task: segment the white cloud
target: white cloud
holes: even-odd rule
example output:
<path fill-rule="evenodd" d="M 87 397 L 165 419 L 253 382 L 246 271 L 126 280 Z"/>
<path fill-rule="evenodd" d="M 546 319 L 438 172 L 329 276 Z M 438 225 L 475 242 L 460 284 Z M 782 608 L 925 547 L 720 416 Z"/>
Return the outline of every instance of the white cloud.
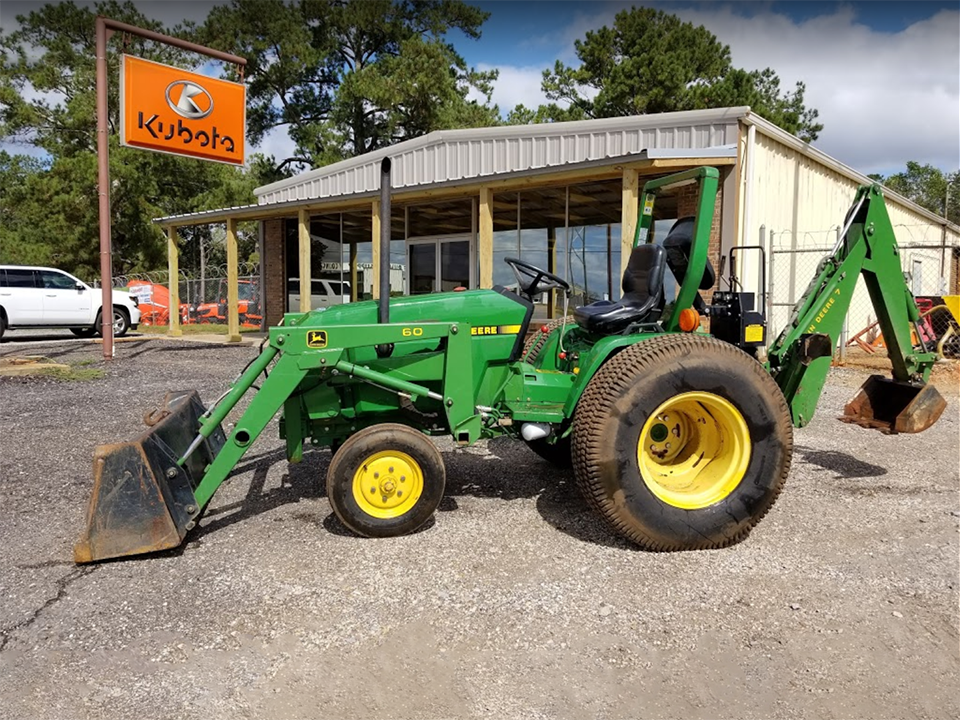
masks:
<path fill-rule="evenodd" d="M 534 109 L 540 105 L 549 102 L 541 88 L 543 67 L 520 67 L 505 65 L 496 67 L 480 63 L 476 69 L 484 72 L 496 68 L 499 72 L 498 78 L 495 82 L 491 100 L 498 105 L 504 116 L 517 105 L 521 104 Z M 472 99 L 483 100 L 480 96 Z"/>
<path fill-rule="evenodd" d="M 248 143 L 246 161 L 249 162 L 250 156 L 254 153 L 259 152 L 267 156 L 273 155 L 276 158 L 277 162 L 281 162 L 287 158 L 296 154 L 296 147 L 294 142 L 289 138 L 286 126 L 270 129 L 264 136 L 261 142 L 256 147 Z"/>
<path fill-rule="evenodd" d="M 776 5 L 766 5 L 750 18 L 738 14 L 736 5 L 707 5 L 685 8 L 667 2 L 660 6 L 687 21 L 704 25 L 731 49 L 733 65 L 750 70 L 771 67 L 780 76 L 783 90 L 792 90 L 797 80 L 806 83 L 805 104 L 818 109 L 824 128 L 814 146 L 862 172 L 893 172 L 903 168 L 909 159 L 932 164 L 948 171 L 957 170 L 960 160 L 960 11 L 944 10 L 897 33 L 876 31 L 858 22 L 854 9 L 824 5 L 824 14 L 799 23 L 776 11 Z M 576 63 L 573 41 L 583 37 L 588 30 L 611 24 L 622 3 L 604 3 L 590 13 L 580 13 L 566 29 L 539 40 L 553 40 L 556 57 L 571 65 Z M 538 87 L 527 89 L 519 101 L 529 106 L 542 96 Z M 511 71 L 522 70 L 526 79 L 537 77 L 539 68 L 507 68 Z M 510 111 L 515 93 L 499 101 L 502 113 Z"/>

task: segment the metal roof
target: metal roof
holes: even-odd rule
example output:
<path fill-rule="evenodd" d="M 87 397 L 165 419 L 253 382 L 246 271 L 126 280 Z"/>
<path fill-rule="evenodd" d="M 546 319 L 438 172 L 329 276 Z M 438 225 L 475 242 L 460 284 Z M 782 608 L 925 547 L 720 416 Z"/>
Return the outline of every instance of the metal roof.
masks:
<path fill-rule="evenodd" d="M 758 130 L 857 183 L 872 183 L 868 177 L 820 151 L 750 111 L 749 107 L 734 107 L 568 122 L 438 131 L 367 154 L 316 169 L 256 189 L 257 204 L 156 218 L 155 222 L 165 225 L 223 222 L 226 218 L 254 219 L 316 203 L 325 199 L 376 197 L 379 192 L 381 159 L 390 156 L 392 163 L 391 189 L 433 188 L 481 182 L 485 177 L 547 174 L 561 170 L 610 165 L 624 159 L 736 157 L 740 121 L 757 126 Z M 891 190 L 884 190 L 888 197 L 941 225 L 946 221 Z M 960 229 L 951 223 L 945 223 L 954 233 Z"/>
<path fill-rule="evenodd" d="M 749 107 L 736 107 L 569 122 L 439 131 L 257 188 L 255 192 L 261 205 L 293 201 L 349 196 L 378 191 L 381 160 L 388 155 L 392 162 L 392 188 L 399 189 L 478 180 L 486 176 L 509 175 L 596 163 L 645 154 L 645 158 L 690 156 L 695 148 L 697 157 L 706 157 L 702 150 L 723 148 L 723 157 L 735 156 L 739 119 L 749 113 Z"/>

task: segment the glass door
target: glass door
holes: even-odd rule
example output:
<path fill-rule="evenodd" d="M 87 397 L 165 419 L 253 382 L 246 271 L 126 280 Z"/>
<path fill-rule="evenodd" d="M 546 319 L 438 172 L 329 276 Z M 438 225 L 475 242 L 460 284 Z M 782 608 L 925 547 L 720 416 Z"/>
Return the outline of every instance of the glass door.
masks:
<path fill-rule="evenodd" d="M 409 276 L 409 291 L 411 295 L 431 293 L 436 291 L 437 269 L 437 246 L 435 241 L 410 243 L 408 247 L 408 253 L 410 269 Z"/>
<path fill-rule="evenodd" d="M 407 293 L 414 295 L 435 292 L 450 292 L 459 287 L 469 288 L 475 286 L 474 272 L 471 267 L 475 264 L 472 251 L 473 244 L 469 235 L 459 235 L 442 237 L 410 239 L 407 245 L 407 254 L 409 266 Z"/>
<path fill-rule="evenodd" d="M 470 240 L 440 240 L 440 291 L 445 292 L 453 291 L 457 287 L 471 288 L 470 265 Z"/>

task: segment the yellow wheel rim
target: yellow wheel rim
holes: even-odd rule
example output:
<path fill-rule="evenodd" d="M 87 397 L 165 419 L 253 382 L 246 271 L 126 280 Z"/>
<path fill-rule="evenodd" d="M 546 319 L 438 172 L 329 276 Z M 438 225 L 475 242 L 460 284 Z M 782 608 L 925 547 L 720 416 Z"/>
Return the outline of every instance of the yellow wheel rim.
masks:
<path fill-rule="evenodd" d="M 724 499 L 738 486 L 745 474 L 751 455 L 750 432 L 740 411 L 726 399 L 708 392 L 688 392 L 676 396 L 660 405 L 644 424 L 638 443 L 638 464 L 643 481 L 653 494 L 665 503 L 683 509 L 698 509 L 707 507 Z"/>
<path fill-rule="evenodd" d="M 408 454 L 394 450 L 388 450 L 375 453 L 364 460 L 355 472 L 352 489 L 355 502 L 364 513 L 373 517 L 384 519 L 399 517 L 412 509 L 418 501 L 423 491 L 423 475 L 420 465 Z"/>

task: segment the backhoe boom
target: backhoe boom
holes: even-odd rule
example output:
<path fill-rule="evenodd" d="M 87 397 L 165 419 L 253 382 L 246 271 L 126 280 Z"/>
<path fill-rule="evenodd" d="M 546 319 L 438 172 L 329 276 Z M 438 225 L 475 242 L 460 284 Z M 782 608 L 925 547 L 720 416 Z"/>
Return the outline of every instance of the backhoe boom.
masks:
<path fill-rule="evenodd" d="M 816 275 L 795 307 L 789 324 L 781 333 L 768 352 L 768 365 L 791 408 L 794 424 L 799 427 L 808 423 L 813 417 L 854 292 L 858 277 L 862 276 L 871 299 L 891 362 L 894 381 L 916 389 L 908 402 L 923 389 L 937 356 L 934 352 L 913 351 L 911 324 L 918 321 L 917 307 L 903 275 L 894 231 L 885 206 L 880 185 L 860 186 L 845 223 L 845 228 L 831 254 L 821 261 Z M 931 386 L 927 394 L 937 393 Z"/>

